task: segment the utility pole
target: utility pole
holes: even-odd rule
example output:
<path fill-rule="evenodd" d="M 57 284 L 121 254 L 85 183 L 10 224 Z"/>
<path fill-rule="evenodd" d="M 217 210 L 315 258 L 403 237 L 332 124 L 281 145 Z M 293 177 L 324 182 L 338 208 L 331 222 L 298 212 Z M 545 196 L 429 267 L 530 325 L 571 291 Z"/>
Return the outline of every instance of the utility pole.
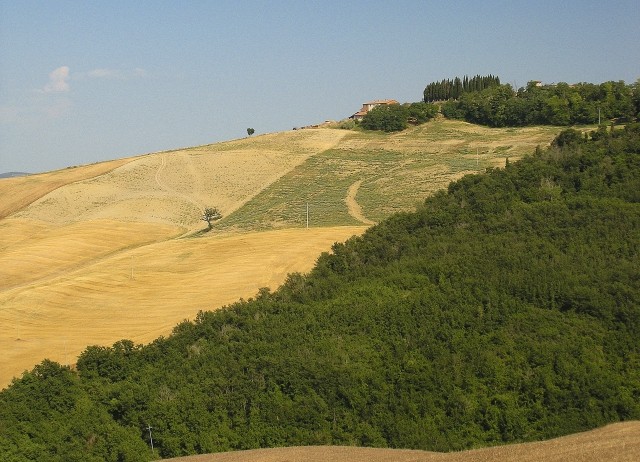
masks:
<path fill-rule="evenodd" d="M 150 442 L 151 446 L 152 454 L 154 454 L 154 448 L 152 436 L 152 432 L 151 431 L 153 427 L 152 428 L 149 424 L 147 427 L 149 434 Z"/>

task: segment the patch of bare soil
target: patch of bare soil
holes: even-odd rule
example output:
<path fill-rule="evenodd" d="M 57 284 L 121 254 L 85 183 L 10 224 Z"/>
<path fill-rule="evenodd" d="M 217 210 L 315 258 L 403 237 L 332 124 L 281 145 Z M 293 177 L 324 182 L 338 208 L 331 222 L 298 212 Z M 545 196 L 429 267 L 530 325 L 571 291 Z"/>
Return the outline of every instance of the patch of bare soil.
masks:
<path fill-rule="evenodd" d="M 192 456 L 164 460 L 178 462 L 411 462 L 595 462 L 634 462 L 640 460 L 640 421 L 613 424 L 595 430 L 541 442 L 518 444 L 450 453 L 440 453 L 412 450 L 322 446 L 265 449 Z"/>

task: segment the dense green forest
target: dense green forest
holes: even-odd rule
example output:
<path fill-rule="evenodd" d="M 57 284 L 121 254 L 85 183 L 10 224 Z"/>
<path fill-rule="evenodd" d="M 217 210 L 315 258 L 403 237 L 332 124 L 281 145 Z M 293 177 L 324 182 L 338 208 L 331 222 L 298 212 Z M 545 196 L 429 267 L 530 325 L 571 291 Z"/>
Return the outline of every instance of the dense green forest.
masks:
<path fill-rule="evenodd" d="M 602 123 L 614 119 L 621 119 L 626 122 L 636 118 L 640 112 L 640 82 L 629 86 L 622 81 L 615 82 L 611 81 L 597 85 L 589 83 L 546 85 L 542 85 L 536 82 L 530 82 L 526 88 L 521 88 L 516 91 L 509 85 L 493 85 L 480 91 L 462 93 L 458 98 L 452 97 L 442 105 L 442 113 L 449 118 L 461 119 L 471 122 L 495 127 L 537 125 L 556 125 L 561 126 Z"/>
<path fill-rule="evenodd" d="M 443 451 L 548 438 L 601 426 L 610 422 L 640 418 L 640 124 L 613 131 L 603 128 L 586 135 L 571 129 L 562 133 L 549 149 L 540 149 L 522 160 L 482 174 L 466 176 L 425 201 L 414 213 L 398 214 L 321 256 L 309 275 L 292 274 L 278 291 L 262 290 L 253 298 L 216 311 L 199 313 L 194 321 L 179 324 L 172 335 L 142 347 L 124 339 L 110 348 L 89 346 L 78 359 L 77 372 L 46 360 L 0 393 L 0 452 L 3 461 L 126 461 L 237 449 L 293 445 L 332 444 L 425 449 Z M 156 450 L 151 454 L 149 426 Z"/>

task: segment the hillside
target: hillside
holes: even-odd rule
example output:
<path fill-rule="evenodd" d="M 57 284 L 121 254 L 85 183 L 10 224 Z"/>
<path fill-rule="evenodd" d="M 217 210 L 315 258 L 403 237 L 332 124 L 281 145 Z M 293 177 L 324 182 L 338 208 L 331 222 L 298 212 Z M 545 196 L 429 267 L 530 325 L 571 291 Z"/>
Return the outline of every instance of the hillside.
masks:
<path fill-rule="evenodd" d="M 88 343 L 110 344 L 124 336 L 145 342 L 167 333 L 177 321 L 193 316 L 200 309 L 212 308 L 254 294 L 260 286 L 279 286 L 288 272 L 309 270 L 317 253 L 335 243 L 363 230 L 356 228 L 314 229 L 304 235 L 293 230 L 276 235 L 214 236 L 205 240 L 175 240 L 179 235 L 202 228 L 199 208 L 214 202 L 226 215 L 307 158 L 335 144 L 346 131 L 317 131 L 270 135 L 259 138 L 102 163 L 0 182 L 3 212 L 10 216 L 0 221 L 0 306 L 0 347 L 6 352 L 0 372 L 1 385 L 47 356 L 68 365 Z M 266 269 L 260 262 L 270 261 Z"/>
<path fill-rule="evenodd" d="M 415 450 L 385 449 L 347 447 L 305 447 L 262 449 L 207 455 L 191 456 L 164 460 L 176 462 L 279 462 L 283 461 L 296 462 L 460 462 L 599 462 L 603 461 L 616 462 L 634 462 L 640 459 L 640 422 L 631 422 L 610 425 L 600 429 L 541 442 L 517 444 L 492 448 L 486 448 L 445 454 Z"/>
<path fill-rule="evenodd" d="M 23 172 L 7 172 L 3 173 L 0 173 L 0 179 L 9 178 L 19 177 L 29 175 L 29 173 Z"/>
<path fill-rule="evenodd" d="M 109 345 L 124 337 L 145 343 L 170 332 L 172 326 L 204 309 L 212 309 L 255 294 L 260 287 L 277 288 L 289 272 L 310 270 L 317 256 L 334 242 L 344 240 L 396 211 L 411 210 L 425 197 L 459 176 L 519 157 L 552 140 L 557 128 L 534 128 L 493 130 L 464 123 L 440 120 L 393 135 L 329 129 L 293 131 L 77 167 L 42 174 L 0 181 L 0 268 L 0 346 L 4 353 L 0 370 L 0 387 L 47 357 L 68 365 L 89 344 Z M 197 239 L 187 237 L 205 227 L 200 217 L 202 207 L 217 206 L 225 216 L 208 236 Z M 306 230 L 306 205 L 309 204 L 310 229 Z"/>
<path fill-rule="evenodd" d="M 416 211 L 396 214 L 321 255 L 309 274 L 291 274 L 277 291 L 263 289 L 254 297 L 215 311 L 203 311 L 176 326 L 171 334 L 145 346 L 123 339 L 111 347 L 91 346 L 78 357 L 77 372 L 45 360 L 0 394 L 0 448 L 10 460 L 136 460 L 150 456 L 150 426 L 155 450 L 161 457 L 285 446 L 365 446 L 445 452 L 546 439 L 640 418 L 640 297 L 638 257 L 640 241 L 640 125 L 631 125 L 620 131 L 597 130 L 586 137 L 574 130 L 561 133 L 553 147 L 481 175 L 467 175 L 427 199 Z M 615 453 L 622 458 L 628 453 L 625 446 Z M 198 242 L 210 237 L 177 241 Z"/>

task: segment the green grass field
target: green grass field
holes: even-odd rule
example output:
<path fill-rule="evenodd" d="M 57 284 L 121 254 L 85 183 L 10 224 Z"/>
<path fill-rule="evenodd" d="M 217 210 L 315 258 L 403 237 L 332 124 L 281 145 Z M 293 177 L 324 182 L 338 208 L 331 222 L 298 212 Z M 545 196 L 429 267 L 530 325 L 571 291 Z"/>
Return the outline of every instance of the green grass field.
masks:
<path fill-rule="evenodd" d="M 358 220 L 349 214 L 345 201 L 350 186 L 358 181 L 362 182 L 356 198 L 366 218 L 377 222 L 396 212 L 411 210 L 433 192 L 446 187 L 449 182 L 469 173 L 484 171 L 487 167 L 504 166 L 507 157 L 514 160 L 534 151 L 537 145 L 547 145 L 560 130 L 556 127 L 530 127 L 519 129 L 492 129 L 455 121 L 437 120 L 394 134 L 374 132 L 352 131 L 332 148 L 310 158 L 261 192 L 241 208 L 215 226 L 220 230 L 231 231 L 299 227 L 306 227 L 306 210 L 309 203 L 309 226 L 335 226 L 360 224 Z"/>

